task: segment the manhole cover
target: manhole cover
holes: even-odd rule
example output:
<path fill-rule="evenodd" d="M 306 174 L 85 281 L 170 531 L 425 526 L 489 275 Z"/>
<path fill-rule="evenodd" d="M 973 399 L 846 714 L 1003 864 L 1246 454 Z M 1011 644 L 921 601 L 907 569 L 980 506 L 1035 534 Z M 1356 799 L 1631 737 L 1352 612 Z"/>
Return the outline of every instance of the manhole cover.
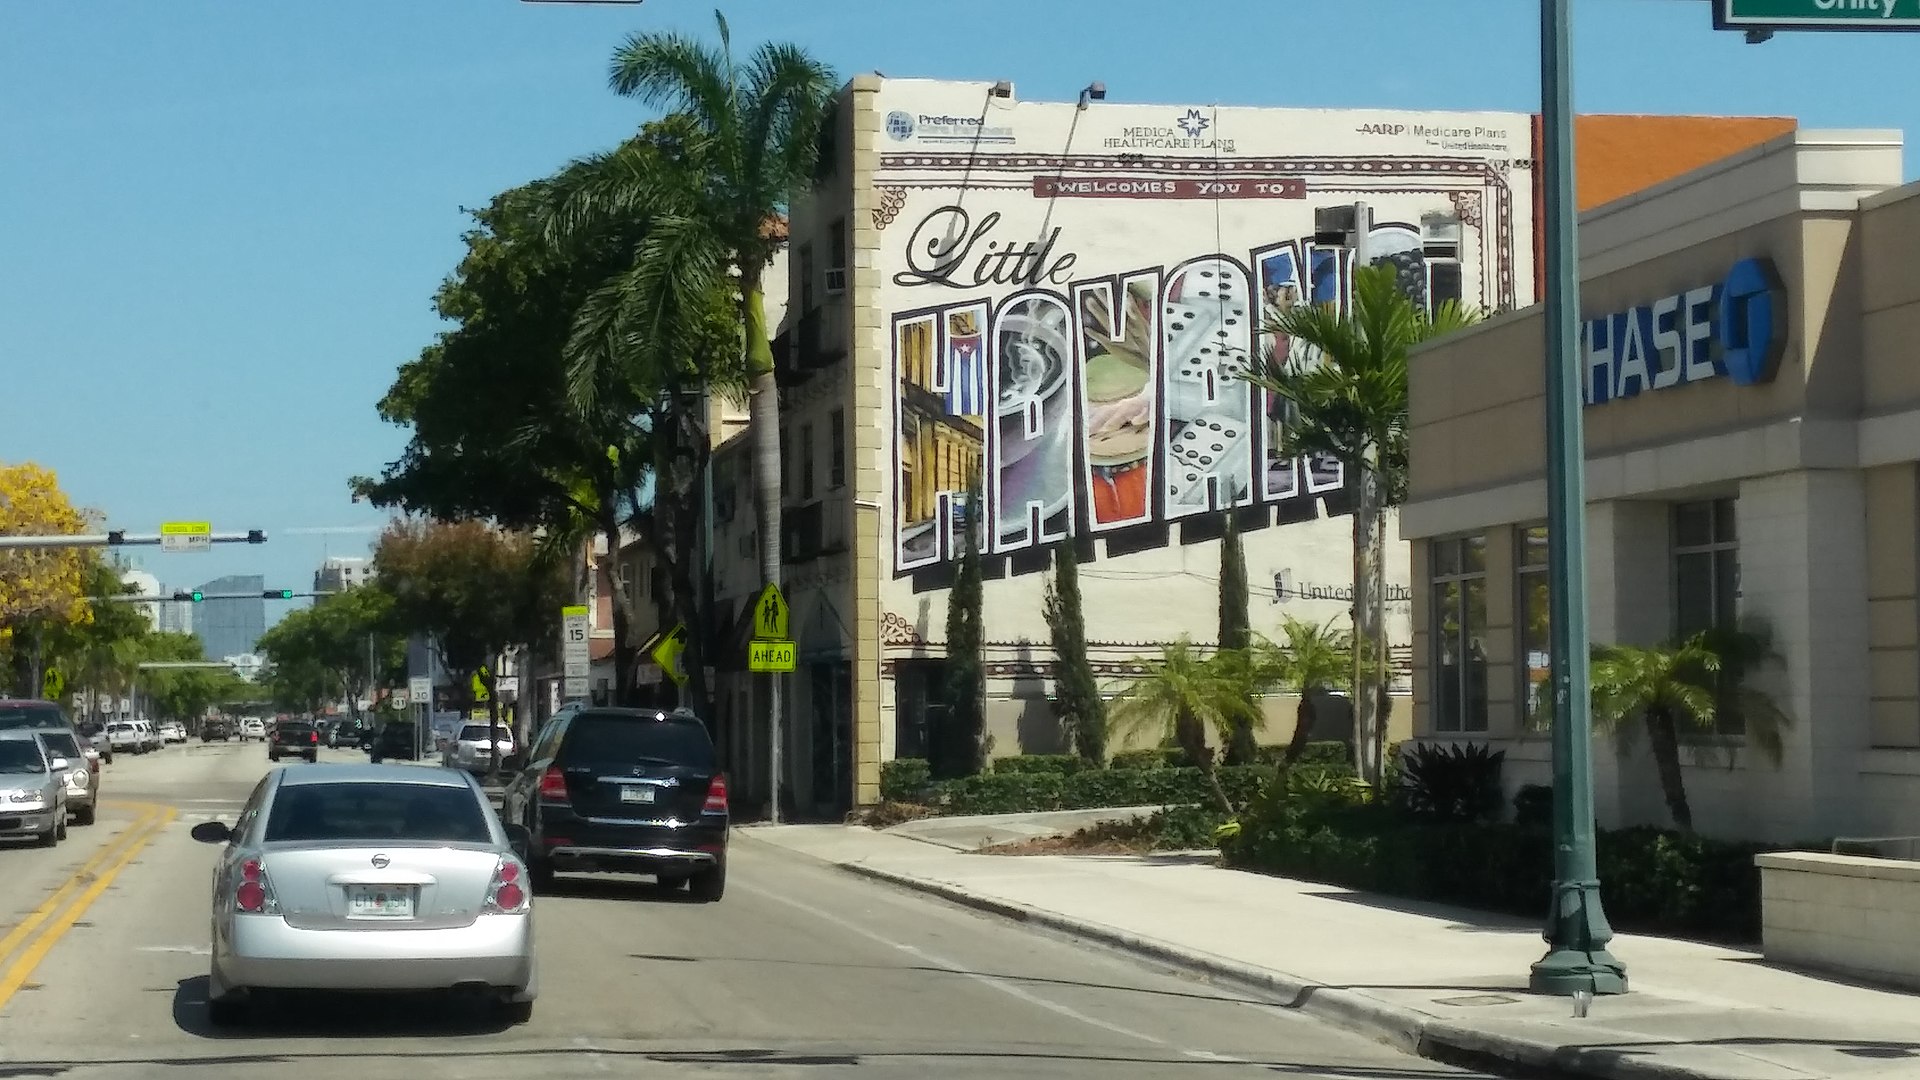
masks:
<path fill-rule="evenodd" d="M 1498 1005 L 1516 1003 L 1519 999 L 1511 996 L 1496 994 L 1479 994 L 1433 999 L 1437 1004 L 1468 1007 Z"/>

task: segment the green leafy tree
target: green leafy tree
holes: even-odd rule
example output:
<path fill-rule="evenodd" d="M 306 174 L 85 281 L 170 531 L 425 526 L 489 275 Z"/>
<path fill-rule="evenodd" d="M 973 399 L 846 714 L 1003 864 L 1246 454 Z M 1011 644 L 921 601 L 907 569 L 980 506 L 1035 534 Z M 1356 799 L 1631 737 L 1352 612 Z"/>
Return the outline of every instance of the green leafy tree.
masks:
<path fill-rule="evenodd" d="M 717 12 L 718 48 L 671 31 L 631 36 L 614 54 L 609 81 L 618 93 L 667 110 L 683 138 L 679 160 L 667 161 L 625 147 L 580 163 L 549 221 L 554 236 L 599 233 L 609 221 L 644 217 L 650 228 L 620 291 L 600 304 L 607 313 L 629 311 L 643 324 L 649 310 L 700 311 L 716 289 L 729 289 L 735 298 L 753 441 L 757 524 L 762 576 L 767 584 L 780 582 L 782 533 L 779 434 L 779 398 L 763 297 L 764 270 L 786 241 L 783 216 L 791 199 L 809 187 L 837 80 L 832 71 L 795 45 L 764 43 L 742 64 L 732 55 L 729 25 Z M 617 315 L 588 322 L 619 325 Z M 697 181 L 688 182 L 688 165 L 696 170 Z"/>
<path fill-rule="evenodd" d="M 349 713 L 357 724 L 363 719 L 358 700 L 371 697 L 374 686 L 404 664 L 405 640 L 394 631 L 394 603 L 391 594 L 377 583 L 354 587 L 334 596 L 321 598 L 313 607 L 290 612 L 261 638 L 256 648 L 276 666 L 296 670 L 309 662 L 330 674 L 329 685 L 337 686 Z M 303 676 L 303 686 L 310 688 L 313 680 Z"/>
<path fill-rule="evenodd" d="M 1356 766 L 1366 779 L 1380 782 L 1388 692 L 1385 664 L 1384 520 L 1386 509 L 1405 498 L 1408 414 L 1408 353 L 1417 345 L 1476 323 L 1480 315 L 1449 301 L 1431 313 L 1401 291 L 1392 266 L 1374 265 L 1354 272 L 1351 312 L 1343 315 L 1332 305 L 1304 305 L 1269 314 L 1266 331 L 1286 336 L 1296 346 L 1287 357 L 1261 356 L 1252 366 L 1248 381 L 1281 397 L 1297 411 L 1297 421 L 1284 426 L 1281 452 L 1288 455 L 1329 455 L 1342 464 L 1356 497 L 1352 517 L 1354 658 L 1354 745 Z"/>
<path fill-rule="evenodd" d="M 110 599 L 134 591 L 120 579 L 121 566 L 96 557 L 84 571 L 85 593 L 93 599 L 87 617 L 50 624 L 43 638 L 47 669 L 59 672 L 68 690 L 86 692 L 89 710 L 96 710 L 101 697 L 118 697 L 128 689 L 137 663 L 144 658 L 146 639 L 152 629 L 147 616 L 136 603 Z"/>
<path fill-rule="evenodd" d="M 274 708 L 285 712 L 318 713 L 330 702 L 338 700 L 344 692 L 337 675 L 306 654 L 294 654 L 283 660 L 269 660 L 259 675 L 255 696 L 263 695 Z"/>
<path fill-rule="evenodd" d="M 1054 547 L 1054 578 L 1047 584 L 1043 604 L 1054 656 L 1052 667 L 1056 716 L 1072 750 L 1091 765 L 1105 764 L 1107 727 L 1106 706 L 1089 661 L 1086 631 L 1078 573 L 1078 557 L 1072 539 Z"/>
<path fill-rule="evenodd" d="M 1250 593 L 1243 546 L 1235 514 L 1230 510 L 1223 513 L 1224 525 L 1220 548 L 1221 560 L 1218 587 L 1218 648 L 1224 653 L 1232 652 L 1247 653 L 1254 645 L 1249 612 Z M 1252 725 L 1241 718 L 1234 718 L 1226 742 L 1226 764 L 1233 765 L 1253 763 L 1258 753 Z M 1257 713 L 1260 707 L 1257 699 L 1249 699 L 1250 710 Z"/>
<path fill-rule="evenodd" d="M 1210 727 L 1224 742 L 1239 723 L 1259 727 L 1264 717 L 1250 705 L 1245 656 L 1205 657 L 1184 635 L 1180 640 L 1163 646 L 1158 658 L 1143 661 L 1145 672 L 1115 698 L 1109 712 L 1116 734 L 1135 735 L 1143 732 L 1174 742 L 1187 760 L 1201 769 L 1220 808 L 1230 816 L 1234 810 L 1217 779 L 1213 752 L 1207 740 Z"/>
<path fill-rule="evenodd" d="M 471 686 L 477 678 L 485 693 L 489 723 L 495 744 L 488 771 L 498 769 L 499 701 L 495 683 L 501 655 L 514 645 L 550 638 L 557 633 L 558 614 L 567 585 L 563 572 L 540 558 L 533 539 L 524 533 L 511 533 L 476 521 L 446 522 L 399 520 L 391 523 L 376 545 L 374 563 L 382 587 L 392 595 L 392 615 L 395 625 L 427 636 L 457 687 Z"/>
<path fill-rule="evenodd" d="M 939 779 L 975 775 L 984 768 L 986 759 L 984 646 L 981 500 L 977 483 L 967 495 L 961 551 L 955 562 L 955 577 L 947 599 L 946 646 L 948 712 L 935 741 L 941 748 L 932 764 Z"/>
<path fill-rule="evenodd" d="M 1714 735 L 1728 718 L 1740 721 L 1748 745 L 1777 765 L 1783 756 L 1783 736 L 1792 720 L 1768 695 L 1746 684 L 1751 670 L 1774 658 L 1765 633 L 1721 628 L 1702 632 L 1663 646 L 1608 645 L 1595 648 L 1590 672 L 1595 725 L 1613 734 L 1623 748 L 1630 748 L 1643 728 L 1665 802 L 1676 827 L 1690 833 L 1694 822 L 1685 787 L 1681 756 L 1688 735 Z M 1705 743 L 1691 741 L 1695 753 L 1711 753 Z M 1638 716 L 1640 729 L 1631 722 Z"/>
<path fill-rule="evenodd" d="M 194 731 L 209 708 L 244 694 L 244 683 L 228 669 L 203 668 L 199 669 L 150 669 L 140 673 L 139 686 L 156 719 L 178 721 Z M 203 645 L 194 634 L 163 632 L 146 635 L 143 662 L 185 662 L 204 661 Z"/>

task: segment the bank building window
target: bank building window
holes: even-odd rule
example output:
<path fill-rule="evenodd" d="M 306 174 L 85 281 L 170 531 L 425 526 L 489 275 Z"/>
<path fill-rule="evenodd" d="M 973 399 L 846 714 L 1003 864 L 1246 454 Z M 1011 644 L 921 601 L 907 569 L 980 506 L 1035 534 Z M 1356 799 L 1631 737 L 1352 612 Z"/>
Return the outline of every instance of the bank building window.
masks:
<path fill-rule="evenodd" d="M 1486 541 L 1483 535 L 1433 541 L 1432 550 L 1431 594 L 1434 702 L 1434 727 L 1436 732 L 1481 732 L 1487 730 L 1486 567 Z"/>
<path fill-rule="evenodd" d="M 1674 636 L 1682 639 L 1705 630 L 1737 627 L 1737 603 L 1739 591 L 1738 543 L 1734 499 L 1719 499 L 1675 504 L 1673 508 Z M 1744 725 L 1736 710 L 1722 703 L 1716 733 L 1736 735 L 1744 733 Z"/>
<path fill-rule="evenodd" d="M 1546 526 L 1530 526 L 1516 530 L 1516 623 L 1521 663 L 1518 668 L 1523 724 L 1526 730 L 1541 730 L 1548 726 L 1549 716 L 1546 706 L 1551 690 L 1549 658 L 1550 602 L 1547 554 L 1548 537 Z"/>

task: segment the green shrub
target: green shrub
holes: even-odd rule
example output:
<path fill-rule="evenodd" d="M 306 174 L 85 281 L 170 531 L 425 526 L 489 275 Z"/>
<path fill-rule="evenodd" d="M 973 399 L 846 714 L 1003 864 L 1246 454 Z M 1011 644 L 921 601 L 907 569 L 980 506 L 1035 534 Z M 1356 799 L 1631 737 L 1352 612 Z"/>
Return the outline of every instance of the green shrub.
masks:
<path fill-rule="evenodd" d="M 900 758 L 880 764 L 880 793 L 883 800 L 898 802 L 919 802 L 924 800 L 931 784 L 930 764 L 926 759 L 912 758 Z"/>
<path fill-rule="evenodd" d="M 1384 894 L 1530 917 L 1544 914 L 1550 901 L 1553 848 L 1549 831 L 1538 827 L 1440 820 L 1412 821 L 1388 803 L 1342 803 L 1327 797 L 1274 792 L 1264 790 L 1219 843 L 1229 865 Z M 1646 827 L 1599 832 L 1597 850 L 1603 905 L 1612 924 L 1622 929 L 1746 943 L 1758 940 L 1760 924 L 1759 876 L 1752 857 L 1764 846 L 1711 840 Z"/>
<path fill-rule="evenodd" d="M 1322 740 L 1307 743 L 1294 766 L 1351 767 L 1351 748 L 1346 742 Z M 1287 746 L 1283 744 L 1262 745 L 1258 749 L 1256 759 L 1259 764 L 1278 765 L 1283 761 Z"/>
<path fill-rule="evenodd" d="M 1076 755 L 1062 754 L 1030 754 L 996 758 L 992 764 L 992 773 L 1001 775 L 1016 774 L 1064 774 L 1078 772 L 1089 767 L 1088 763 Z"/>
<path fill-rule="evenodd" d="M 1124 806 L 1183 806 L 1211 801 L 1211 793 L 1199 768 L 1168 768 L 1140 769 L 1088 769 L 1071 773 L 994 773 L 942 782 L 936 785 L 938 806 L 948 814 L 993 814 Z M 1221 786 L 1235 806 L 1249 802 L 1274 772 L 1263 766 L 1233 766 L 1216 769 Z"/>
<path fill-rule="evenodd" d="M 1398 781 L 1394 793 L 1407 812 L 1418 818 L 1466 821 L 1490 820 L 1499 817 L 1504 797 L 1500 778 L 1505 751 L 1492 751 L 1485 744 L 1423 743 L 1400 755 Z"/>
<path fill-rule="evenodd" d="M 1159 748 L 1131 749 L 1118 752 L 1111 756 L 1110 767 L 1116 770 L 1129 770 L 1176 767 L 1181 764 L 1179 751 Z"/>
<path fill-rule="evenodd" d="M 1515 824 L 1525 826 L 1547 827 L 1551 825 L 1553 805 L 1553 788 L 1546 785 L 1523 785 L 1515 794 L 1513 801 Z"/>

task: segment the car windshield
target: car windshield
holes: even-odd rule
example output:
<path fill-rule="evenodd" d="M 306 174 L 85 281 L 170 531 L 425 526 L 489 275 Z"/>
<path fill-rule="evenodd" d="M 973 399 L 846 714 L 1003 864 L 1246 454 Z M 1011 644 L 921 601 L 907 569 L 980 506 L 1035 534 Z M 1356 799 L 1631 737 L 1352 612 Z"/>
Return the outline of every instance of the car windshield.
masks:
<path fill-rule="evenodd" d="M 68 727 L 68 722 L 58 706 L 50 704 L 24 703 L 0 705 L 0 731 L 13 730 L 58 729 Z"/>
<path fill-rule="evenodd" d="M 713 746 L 703 726 L 696 721 L 676 719 L 659 720 L 585 713 L 573 718 L 571 728 L 564 737 L 566 756 L 573 761 L 615 762 L 651 760 L 711 770 L 714 761 Z"/>
<path fill-rule="evenodd" d="M 52 733 L 41 737 L 50 753 L 72 759 L 80 756 L 79 746 L 73 736 L 65 733 Z"/>
<path fill-rule="evenodd" d="M 47 772 L 47 766 L 38 746 L 31 741 L 17 740 L 0 740 L 0 774 L 32 774 Z"/>
<path fill-rule="evenodd" d="M 486 816 L 488 811 L 467 787 L 398 782 L 301 784 L 283 786 L 274 799 L 263 838 L 267 841 L 395 841 L 487 842 L 492 839 Z"/>

